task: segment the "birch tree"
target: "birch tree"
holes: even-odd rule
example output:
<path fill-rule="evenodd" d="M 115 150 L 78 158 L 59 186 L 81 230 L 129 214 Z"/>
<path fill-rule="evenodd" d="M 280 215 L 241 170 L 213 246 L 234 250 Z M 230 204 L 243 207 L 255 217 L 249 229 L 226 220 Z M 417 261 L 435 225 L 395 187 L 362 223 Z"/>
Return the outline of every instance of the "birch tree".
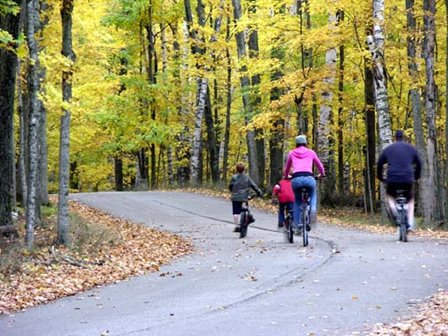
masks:
<path fill-rule="evenodd" d="M 324 182 L 324 186 L 322 196 L 322 200 L 331 203 L 333 202 L 332 197 L 334 194 L 334 187 L 336 183 L 335 176 L 334 151 L 334 140 L 329 139 L 333 139 L 330 128 L 333 123 L 333 112 L 332 108 L 333 98 L 333 89 L 336 73 L 337 52 L 335 47 L 333 46 L 326 51 L 326 60 L 327 72 L 324 80 L 324 90 L 321 95 L 321 100 L 318 129 L 317 146 L 320 158 L 326 169 L 327 177 Z M 332 12 L 329 16 L 328 23 L 331 31 L 335 32 L 336 28 L 336 15 Z"/>
<path fill-rule="evenodd" d="M 392 142 L 392 135 L 390 115 L 387 90 L 387 81 L 385 68 L 384 47 L 384 43 L 385 39 L 384 34 L 384 0 L 373 0 L 373 34 L 367 36 L 367 41 L 372 58 L 373 64 L 373 80 L 375 99 L 375 105 L 378 121 L 378 127 L 380 147 L 381 151 L 383 149 Z"/>

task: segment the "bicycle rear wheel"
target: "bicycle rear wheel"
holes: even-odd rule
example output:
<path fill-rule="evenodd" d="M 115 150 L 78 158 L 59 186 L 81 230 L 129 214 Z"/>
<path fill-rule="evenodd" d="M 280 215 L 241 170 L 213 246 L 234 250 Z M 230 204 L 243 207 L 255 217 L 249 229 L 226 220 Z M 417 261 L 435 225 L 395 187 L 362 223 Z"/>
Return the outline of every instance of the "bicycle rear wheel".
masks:
<path fill-rule="evenodd" d="M 285 224 L 285 230 L 289 243 L 293 243 L 294 242 L 294 238 L 293 225 L 292 220 L 290 216 L 288 216 L 285 220 L 284 226 Z"/>
<path fill-rule="evenodd" d="M 243 212 L 242 214 L 241 212 L 240 225 L 240 238 L 244 238 L 247 234 L 248 224 L 248 217 L 247 212 Z"/>
<path fill-rule="evenodd" d="M 404 214 L 401 214 L 400 219 L 400 240 L 404 242 L 406 242 L 408 241 L 407 236 L 407 227 L 406 218 Z"/>
<path fill-rule="evenodd" d="M 307 227 L 310 223 L 310 219 L 308 207 L 306 207 L 306 208 L 302 210 L 302 225 L 303 223 L 302 231 L 303 245 L 305 248 L 308 244 L 308 230 L 306 229 Z"/>

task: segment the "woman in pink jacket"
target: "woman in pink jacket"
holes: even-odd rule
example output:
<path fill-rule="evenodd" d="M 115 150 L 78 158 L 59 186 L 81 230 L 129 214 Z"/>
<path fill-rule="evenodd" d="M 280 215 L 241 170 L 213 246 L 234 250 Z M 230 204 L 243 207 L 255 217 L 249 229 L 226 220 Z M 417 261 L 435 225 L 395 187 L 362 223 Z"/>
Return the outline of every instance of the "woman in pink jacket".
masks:
<path fill-rule="evenodd" d="M 301 217 L 300 208 L 302 203 L 301 190 L 302 187 L 308 187 L 310 190 L 310 209 L 312 221 L 316 218 L 317 204 L 316 181 L 313 172 L 313 164 L 317 167 L 321 176 L 325 176 L 325 170 L 321 162 L 316 153 L 312 150 L 307 148 L 307 140 L 305 135 L 300 135 L 295 138 L 296 148 L 288 153 L 284 174 L 285 177 L 289 175 L 292 168 L 292 187 L 295 196 L 294 211 L 294 225 L 296 230 L 300 232 L 303 228 L 303 224 L 299 222 Z M 309 231 L 311 227 L 305 228 Z"/>

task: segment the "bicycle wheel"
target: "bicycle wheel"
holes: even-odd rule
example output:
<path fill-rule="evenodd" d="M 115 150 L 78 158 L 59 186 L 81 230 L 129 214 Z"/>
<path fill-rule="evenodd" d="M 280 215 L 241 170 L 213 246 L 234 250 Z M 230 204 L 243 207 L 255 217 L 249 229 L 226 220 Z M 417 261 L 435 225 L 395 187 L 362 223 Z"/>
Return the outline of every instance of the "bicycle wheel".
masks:
<path fill-rule="evenodd" d="M 244 238 L 247 234 L 248 223 L 247 212 L 243 212 L 241 213 L 240 224 L 240 238 Z"/>
<path fill-rule="evenodd" d="M 292 220 L 290 216 L 288 216 L 285 220 L 285 224 L 284 222 L 285 228 L 285 232 L 286 232 L 289 243 L 293 243 L 294 242 L 294 238 L 293 225 Z"/>
<path fill-rule="evenodd" d="M 399 209 L 398 211 L 399 229 L 399 240 L 405 242 L 407 242 L 407 228 L 406 217 L 404 213 L 404 209 Z"/>
<path fill-rule="evenodd" d="M 303 245 L 305 248 L 308 244 L 308 232 L 306 229 L 307 225 L 309 225 L 309 220 L 310 220 L 308 207 L 307 207 L 303 209 L 302 210 L 302 225 L 303 223 L 302 231 Z"/>

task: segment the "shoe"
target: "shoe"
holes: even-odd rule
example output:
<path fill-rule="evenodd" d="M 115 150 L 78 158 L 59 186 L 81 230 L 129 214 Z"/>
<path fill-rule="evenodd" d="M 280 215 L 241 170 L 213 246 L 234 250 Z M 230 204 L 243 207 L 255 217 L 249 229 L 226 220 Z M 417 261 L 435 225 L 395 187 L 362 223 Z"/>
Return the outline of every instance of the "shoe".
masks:
<path fill-rule="evenodd" d="M 283 223 L 279 223 L 278 226 L 278 228 L 283 228 L 284 226 L 284 224 Z"/>
<path fill-rule="evenodd" d="M 240 232 L 240 227 L 238 226 L 236 226 L 233 231 L 233 232 L 238 233 Z"/>

